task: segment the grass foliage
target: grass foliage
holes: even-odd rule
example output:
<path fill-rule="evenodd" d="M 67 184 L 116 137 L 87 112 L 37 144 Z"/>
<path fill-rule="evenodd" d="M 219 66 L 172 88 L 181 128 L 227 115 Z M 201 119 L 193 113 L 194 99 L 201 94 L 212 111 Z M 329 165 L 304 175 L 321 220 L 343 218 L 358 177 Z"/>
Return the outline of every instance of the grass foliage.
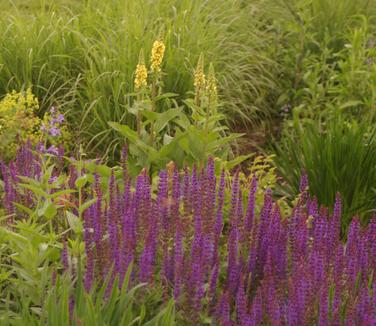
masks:
<path fill-rule="evenodd" d="M 289 136 L 284 138 L 276 147 L 276 165 L 285 182 L 281 193 L 291 198 L 298 194 L 301 175 L 305 172 L 308 176 L 309 190 L 318 200 L 321 205 L 333 206 L 336 194 L 338 191 L 343 199 L 344 216 L 342 222 L 342 229 L 346 229 L 354 215 L 360 214 L 363 223 L 367 222 L 374 211 L 376 195 L 375 187 L 376 179 L 376 136 L 374 131 L 368 129 L 366 124 L 348 123 L 342 119 L 336 117 L 325 126 L 319 126 L 315 123 L 303 125 L 297 123 Z"/>

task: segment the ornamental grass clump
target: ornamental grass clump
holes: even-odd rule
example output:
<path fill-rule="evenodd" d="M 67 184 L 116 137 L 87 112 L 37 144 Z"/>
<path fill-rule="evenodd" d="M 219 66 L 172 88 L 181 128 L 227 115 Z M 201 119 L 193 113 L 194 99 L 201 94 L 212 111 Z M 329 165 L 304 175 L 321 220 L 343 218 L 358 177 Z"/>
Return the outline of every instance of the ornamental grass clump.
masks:
<path fill-rule="evenodd" d="M 270 190 L 265 190 L 263 204 L 258 208 L 255 199 L 259 181 L 254 175 L 247 187 L 237 172 L 230 179 L 223 170 L 217 177 L 213 159 L 209 159 L 207 166 L 202 169 L 194 168 L 180 171 L 172 163 L 164 170 L 160 171 L 157 184 L 151 181 L 145 170 L 135 179 L 128 177 L 125 163 L 122 169 L 113 171 L 107 176 L 96 175 L 92 184 L 80 189 L 85 200 L 96 199 L 83 213 L 83 229 L 86 258 L 85 287 L 89 290 L 92 285 L 110 277 L 109 287 L 118 279 L 122 283 L 128 266 L 133 265 L 130 284 L 147 283 L 149 288 L 162 289 L 165 299 L 174 298 L 180 322 L 211 323 L 222 325 L 326 325 L 332 324 L 371 325 L 376 324 L 376 282 L 374 278 L 376 270 L 376 222 L 374 218 L 365 229 L 360 224 L 359 219 L 354 218 L 350 225 L 346 241 L 340 237 L 341 197 L 337 195 L 333 212 L 318 205 L 316 199 L 310 197 L 307 191 L 307 178 L 302 178 L 301 192 L 289 217 L 282 215 L 279 205 L 274 201 Z"/>

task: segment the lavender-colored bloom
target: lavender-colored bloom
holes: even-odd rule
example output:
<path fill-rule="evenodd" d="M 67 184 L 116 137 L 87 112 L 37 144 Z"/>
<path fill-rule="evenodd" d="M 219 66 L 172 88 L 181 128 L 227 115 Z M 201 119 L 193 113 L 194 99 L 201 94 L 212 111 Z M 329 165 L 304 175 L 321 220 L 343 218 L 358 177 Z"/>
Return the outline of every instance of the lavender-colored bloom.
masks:
<path fill-rule="evenodd" d="M 254 213 L 255 207 L 255 197 L 257 189 L 257 179 L 255 174 L 252 178 L 251 185 L 251 189 L 250 189 L 248 202 L 247 211 L 245 219 L 245 229 L 248 235 L 250 233 L 253 221 L 255 212 Z"/>
<path fill-rule="evenodd" d="M 54 126 L 49 129 L 49 134 L 54 137 L 60 136 L 61 134 L 61 129 L 60 129 L 57 127 Z"/>
<path fill-rule="evenodd" d="M 230 221 L 233 223 L 237 223 L 237 218 L 236 214 L 237 212 L 237 208 L 239 196 L 239 171 L 235 174 L 232 185 L 231 202 L 229 217 L 230 215 Z"/>
<path fill-rule="evenodd" d="M 203 238 L 201 230 L 202 228 L 198 227 L 195 229 L 195 233 L 192 245 L 191 254 L 191 260 L 190 265 L 191 269 L 190 282 L 190 291 L 192 294 L 191 300 L 194 306 L 198 309 L 203 293 L 202 294 L 203 281 L 202 248 Z"/>
<path fill-rule="evenodd" d="M 184 265 L 183 267 L 184 259 L 183 251 L 182 236 L 181 228 L 180 224 L 178 224 L 176 229 L 175 242 L 174 259 L 175 263 L 174 268 L 175 268 L 174 273 L 174 297 L 176 301 L 179 297 L 181 292 L 183 271 Z"/>
<path fill-rule="evenodd" d="M 64 122 L 64 115 L 60 113 L 59 113 L 56 118 L 56 122 L 59 124 L 62 124 L 60 123 Z"/>
<path fill-rule="evenodd" d="M 254 323 L 254 325 L 261 325 L 263 318 L 262 299 L 260 288 L 259 288 L 253 301 L 251 309 L 251 319 Z"/>
<path fill-rule="evenodd" d="M 180 219 L 179 207 L 180 199 L 180 188 L 179 177 L 179 173 L 177 169 L 175 169 L 173 174 L 172 183 L 172 203 L 170 209 L 170 219 L 169 217 L 170 223 L 174 226 L 176 226 Z M 174 227 L 170 229 L 174 230 Z"/>
<path fill-rule="evenodd" d="M 91 231 L 93 225 L 93 221 L 95 208 L 93 205 L 85 211 L 84 216 L 84 233 L 85 249 L 87 261 L 85 274 L 84 285 L 87 292 L 89 292 L 91 288 L 93 280 L 94 266 L 93 245 L 93 239 Z"/>
<path fill-rule="evenodd" d="M 59 155 L 59 150 L 56 146 L 52 145 L 47 149 L 47 153 L 50 154 L 57 156 Z"/>
<path fill-rule="evenodd" d="M 241 275 L 241 281 L 237 291 L 236 298 L 236 307 L 237 317 L 239 325 L 244 326 L 248 326 L 250 321 L 250 317 L 247 310 L 248 305 L 246 296 L 244 290 L 243 285 L 244 287 L 244 283 L 242 280 L 243 277 Z"/>
<path fill-rule="evenodd" d="M 225 172 L 226 171 L 222 170 L 220 180 L 217 198 L 217 213 L 214 231 L 215 233 L 215 247 L 217 247 L 219 238 L 222 231 L 223 225 L 223 206 L 224 202 L 225 182 Z"/>
<path fill-rule="evenodd" d="M 107 225 L 108 225 L 110 245 L 112 250 L 112 257 L 114 264 L 114 274 L 119 273 L 120 269 L 120 258 L 119 254 L 118 233 L 118 222 L 117 199 L 116 192 L 115 177 L 113 171 L 110 178 L 109 187 L 109 193 L 110 197 L 109 202 L 109 211 Z"/>
<path fill-rule="evenodd" d="M 188 168 L 185 168 L 184 172 L 183 191 L 183 197 L 184 211 L 185 217 L 189 217 L 187 216 L 191 213 L 192 207 L 191 188 L 190 180 L 190 176 L 189 173 Z"/>
<path fill-rule="evenodd" d="M 230 326 L 232 325 L 230 313 L 230 307 L 228 295 L 227 293 L 224 293 L 221 298 L 218 311 L 218 318 L 221 326 Z"/>
<path fill-rule="evenodd" d="M 206 207 L 206 210 L 204 222 L 205 228 L 205 232 L 212 235 L 215 222 L 215 212 L 214 210 L 216 202 L 216 179 L 214 169 L 214 160 L 210 157 L 207 164 L 206 173 L 206 189 L 204 189 L 205 193 L 205 198 L 204 202 Z"/>
<path fill-rule="evenodd" d="M 93 282 L 101 282 L 113 265 L 114 275 L 119 275 L 121 282 L 129 265 L 133 262 L 133 269 L 130 280 L 132 285 L 140 280 L 162 289 L 166 300 L 173 295 L 182 314 L 189 316 L 196 322 L 203 309 L 217 324 L 232 325 L 231 314 L 239 325 L 308 325 L 314 323 L 321 325 L 336 325 L 342 322 L 347 325 L 374 325 L 376 320 L 376 294 L 374 276 L 376 272 L 376 223 L 374 219 L 367 227 L 361 227 L 359 219 L 355 218 L 349 228 L 347 239 L 340 240 L 340 221 L 341 215 L 340 200 L 337 195 L 333 216 L 329 217 L 328 210 L 317 206 L 317 200 L 309 198 L 307 191 L 307 201 L 299 200 L 289 217 L 282 217 L 277 203 L 273 200 L 270 190 L 265 192 L 264 204 L 258 217 L 255 212 L 261 209 L 255 209 L 256 178 L 251 181 L 247 209 L 243 209 L 242 200 L 243 187 L 235 175 L 230 200 L 225 195 L 225 174 L 223 170 L 217 185 L 211 160 L 208 166 L 199 171 L 195 167 L 190 175 L 187 168 L 182 179 L 176 169 L 169 177 L 166 171 L 160 171 L 158 189 L 152 191 L 149 176 L 144 172 L 134 181 L 123 170 L 123 184 L 118 184 L 113 173 L 109 179 L 108 193 L 101 193 L 106 182 L 96 175 L 91 190 L 89 184 L 82 193 L 85 201 L 94 196 L 98 200 L 84 212 L 84 237 L 86 257 L 86 265 L 84 277 L 85 287 L 89 291 Z M 1 163 L 1 172 L 4 185 L 3 206 L 7 212 L 16 212 L 15 218 L 24 218 L 15 208 L 13 201 L 35 210 L 35 199 L 32 194 L 17 186 L 23 174 L 40 179 L 40 161 L 34 157 L 29 143 L 17 153 L 17 159 L 9 164 Z M 66 240 L 64 240 L 61 259 L 64 270 L 72 270 L 76 265 L 69 266 Z M 68 171 L 68 186 L 75 190 L 76 169 L 73 164 Z M 60 179 L 61 170 L 56 167 L 52 176 Z M 72 203 L 77 202 L 76 194 L 71 194 Z"/>
<path fill-rule="evenodd" d="M 68 271 L 69 267 L 68 256 L 68 250 L 66 241 L 64 238 L 63 243 L 63 247 L 62 254 L 61 258 L 64 271 Z"/>
<path fill-rule="evenodd" d="M 157 205 L 159 205 L 159 218 L 161 221 L 163 231 L 165 236 L 167 236 L 169 227 L 168 210 L 168 176 L 167 171 L 164 170 L 159 173 L 158 193 L 157 198 Z"/>
<path fill-rule="evenodd" d="M 240 266 L 238 262 L 238 231 L 235 223 L 230 232 L 228 240 L 228 256 L 227 279 L 227 288 L 233 296 L 236 292 L 238 284 L 239 278 L 239 268 Z"/>
<path fill-rule="evenodd" d="M 12 186 L 11 182 L 8 168 L 5 164 L 4 162 L 0 162 L 1 171 L 4 183 L 4 190 L 5 194 L 4 199 L 4 207 L 5 207 L 8 214 L 12 214 L 13 212 L 13 205 L 11 197 L 12 190 Z"/>
<path fill-rule="evenodd" d="M 209 286 L 208 295 L 211 305 L 215 304 L 216 298 L 216 291 L 219 273 L 219 262 L 216 262 L 212 270 L 211 276 L 210 277 Z"/>

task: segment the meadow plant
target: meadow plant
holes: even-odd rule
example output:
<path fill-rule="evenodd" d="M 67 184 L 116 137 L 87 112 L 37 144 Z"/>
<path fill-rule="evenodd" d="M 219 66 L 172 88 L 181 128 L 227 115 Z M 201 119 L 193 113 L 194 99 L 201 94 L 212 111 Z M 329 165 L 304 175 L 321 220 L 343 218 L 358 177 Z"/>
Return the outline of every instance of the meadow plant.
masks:
<path fill-rule="evenodd" d="M 86 256 L 85 287 L 89 290 L 93 284 L 109 278 L 110 287 L 118 281 L 121 285 L 129 265 L 134 264 L 129 284 L 147 283 L 150 288 L 161 287 L 166 299 L 174 297 L 180 321 L 210 322 L 223 325 L 229 325 L 236 322 L 240 325 L 321 325 L 342 323 L 371 325 L 376 322 L 376 284 L 374 278 L 376 262 L 375 219 L 365 229 L 361 226 L 358 218 L 354 218 L 350 225 L 346 242 L 340 238 L 342 208 L 341 195 L 337 195 L 332 213 L 324 207 L 319 206 L 316 199 L 308 194 L 307 178 L 303 176 L 300 187 L 301 192 L 289 217 L 283 218 L 278 204 L 274 201 L 270 189 L 265 189 L 263 204 L 259 211 L 254 208 L 259 179 L 254 175 L 247 187 L 236 172 L 230 184 L 223 171 L 217 178 L 213 159 L 209 159 L 208 164 L 202 170 L 196 167 L 179 171 L 174 164 L 169 164 L 166 170 L 160 170 L 158 184 L 152 184 L 148 174 L 144 171 L 135 179 L 128 176 L 125 164 L 121 175 L 112 172 L 103 188 L 101 176 L 96 176 L 93 184 L 87 184 L 84 191 L 85 199 L 97 198 L 83 213 L 83 230 Z M 74 260 L 68 259 L 68 266 Z"/>
<path fill-rule="evenodd" d="M 300 119 L 295 119 L 292 128 L 285 131 L 283 139 L 275 145 L 275 165 L 284 182 L 278 188 L 278 193 L 293 200 L 299 192 L 300 176 L 303 170 L 308 176 L 310 185 L 309 192 L 317 197 L 319 204 L 332 208 L 337 191 L 341 193 L 343 201 L 342 229 L 344 233 L 354 215 L 358 215 L 363 225 L 367 224 L 375 209 L 374 202 L 376 195 L 374 188 L 376 177 L 375 161 L 376 155 L 375 133 L 369 126 L 369 122 L 358 123 L 354 121 L 349 121 L 337 112 L 336 116 L 324 124 L 318 122 L 302 123 Z"/>
<path fill-rule="evenodd" d="M 19 92 L 13 91 L 7 94 L 0 102 L 0 160 L 7 161 L 16 157 L 17 150 L 28 150 L 26 145 L 23 149 L 19 149 L 27 142 L 33 148 L 36 144 L 42 151 L 42 147 L 48 152 L 58 155 L 58 147 L 65 150 L 69 148 L 68 145 L 71 135 L 65 122 L 64 115 L 54 107 L 44 114 L 42 120 L 39 116 L 39 101 L 33 94 L 30 87 L 24 92 Z"/>
<path fill-rule="evenodd" d="M 19 92 L 13 91 L 5 96 L 0 102 L 0 150 L 2 159 L 8 160 L 15 155 L 19 144 L 28 140 L 34 145 L 41 140 L 41 134 L 39 129 L 41 122 L 37 115 L 39 108 L 39 103 L 37 98 L 33 94 L 29 87 L 25 92 Z"/>
<path fill-rule="evenodd" d="M 162 40 L 156 40 L 151 51 L 150 66 L 149 70 L 145 61 L 143 49 L 140 51 L 138 63 L 135 70 L 134 83 L 135 94 L 130 95 L 130 102 L 133 102 L 127 110 L 136 117 L 136 131 L 128 125 L 123 125 L 117 122 L 108 122 L 110 126 L 124 136 L 129 145 L 130 167 L 137 172 L 132 175 L 138 174 L 141 169 L 146 168 L 150 174 L 154 174 L 172 160 L 181 168 L 185 165 L 191 166 L 195 163 L 204 165 L 210 155 L 226 160 L 230 158 L 232 153 L 230 145 L 233 140 L 242 135 L 233 133 L 226 134 L 227 128 L 221 125 L 224 116 L 218 112 L 219 102 L 218 104 L 217 82 L 213 65 L 209 65 L 209 73 L 206 81 L 204 71 L 204 56 L 200 55 L 194 74 L 194 97 L 184 100 L 184 106 L 179 105 L 176 99 L 176 94 L 170 93 L 165 93 L 163 87 L 164 83 L 163 79 L 164 75 L 162 68 L 165 46 Z M 125 141 L 120 138 L 113 145 L 118 147 Z M 235 159 L 239 162 L 250 156 L 241 156 Z"/>

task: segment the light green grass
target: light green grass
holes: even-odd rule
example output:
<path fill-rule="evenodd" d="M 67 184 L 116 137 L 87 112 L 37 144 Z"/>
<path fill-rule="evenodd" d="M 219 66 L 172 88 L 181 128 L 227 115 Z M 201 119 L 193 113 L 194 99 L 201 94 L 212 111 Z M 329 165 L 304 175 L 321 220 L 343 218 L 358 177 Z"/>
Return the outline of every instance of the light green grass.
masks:
<path fill-rule="evenodd" d="M 22 11 L 25 13 L 36 13 L 43 9 L 48 9 L 52 7 L 61 6 L 77 7 L 81 1 L 73 0 L 2 0 L 0 3 L 0 10 L 4 11 L 8 13 L 14 11 Z"/>

